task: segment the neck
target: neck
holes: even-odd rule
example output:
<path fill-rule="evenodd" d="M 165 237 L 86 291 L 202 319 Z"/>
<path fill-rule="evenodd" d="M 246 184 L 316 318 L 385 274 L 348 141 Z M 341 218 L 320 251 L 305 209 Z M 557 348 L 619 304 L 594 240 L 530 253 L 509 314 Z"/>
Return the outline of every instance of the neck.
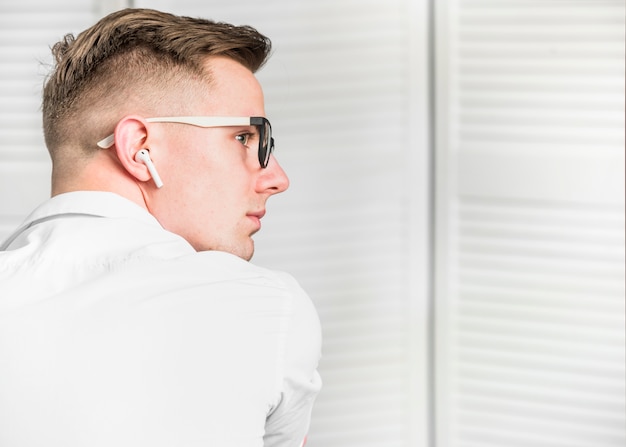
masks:
<path fill-rule="evenodd" d="M 126 172 L 120 163 L 110 157 L 103 151 L 86 160 L 74 161 L 70 163 L 53 162 L 51 197 L 64 193 L 78 191 L 100 191 L 113 192 L 134 202 L 143 208 L 148 209 L 142 186 L 137 180 Z"/>

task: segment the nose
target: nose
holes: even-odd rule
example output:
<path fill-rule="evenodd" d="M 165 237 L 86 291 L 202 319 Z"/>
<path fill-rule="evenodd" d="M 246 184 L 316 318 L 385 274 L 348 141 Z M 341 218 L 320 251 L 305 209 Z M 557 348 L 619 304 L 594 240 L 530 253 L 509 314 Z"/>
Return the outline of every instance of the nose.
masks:
<path fill-rule="evenodd" d="M 262 169 L 257 184 L 257 192 L 265 192 L 271 194 L 269 195 L 280 193 L 286 190 L 289 186 L 289 180 L 286 174 L 274 156 L 271 155 L 266 168 Z"/>

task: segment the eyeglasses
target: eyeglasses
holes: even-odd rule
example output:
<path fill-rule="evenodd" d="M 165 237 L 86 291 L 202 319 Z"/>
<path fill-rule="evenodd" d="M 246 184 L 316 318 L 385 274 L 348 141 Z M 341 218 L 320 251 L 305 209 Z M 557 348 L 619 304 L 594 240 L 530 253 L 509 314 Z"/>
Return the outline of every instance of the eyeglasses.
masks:
<path fill-rule="evenodd" d="M 156 123 L 175 123 L 191 125 L 206 128 L 240 126 L 256 126 L 259 135 L 258 158 L 259 162 L 262 168 L 266 168 L 269 162 L 270 156 L 274 149 L 274 141 L 270 123 L 265 117 L 227 117 L 205 116 L 183 116 L 179 117 L 155 117 L 146 119 L 147 122 Z M 97 142 L 98 148 L 107 149 L 114 145 L 114 134 L 112 134 Z"/>

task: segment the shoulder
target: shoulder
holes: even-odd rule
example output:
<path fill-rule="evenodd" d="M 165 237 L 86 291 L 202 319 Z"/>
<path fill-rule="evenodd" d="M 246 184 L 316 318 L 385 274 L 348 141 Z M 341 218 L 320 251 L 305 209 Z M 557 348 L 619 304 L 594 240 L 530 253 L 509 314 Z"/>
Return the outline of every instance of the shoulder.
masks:
<path fill-rule="evenodd" d="M 237 276 L 239 286 L 249 285 L 254 287 L 255 300 L 261 300 L 265 297 L 280 297 L 278 305 L 282 316 L 279 331 L 282 335 L 283 352 L 282 367 L 284 376 L 304 374 L 309 375 L 316 370 L 321 355 L 322 335 L 320 320 L 312 300 L 296 279 L 289 273 L 265 268 L 258 266 L 229 254 L 207 252 L 206 256 L 214 261 L 220 258 L 220 266 L 225 269 L 224 275 L 228 272 Z M 273 311 L 270 302 L 266 302 L 265 312 Z M 274 306 L 274 311 L 279 310 Z"/>
<path fill-rule="evenodd" d="M 168 302 L 173 306 L 180 306 L 183 301 L 189 306 L 200 309 L 230 311 L 252 318 L 261 316 L 277 325 L 280 333 L 287 339 L 291 337 L 303 338 L 320 333 L 319 319 L 310 298 L 293 276 L 287 273 L 258 266 L 229 253 L 214 251 L 188 253 L 178 257 L 167 259 L 136 260 L 122 270 L 117 271 L 114 278 L 109 277 L 106 281 L 108 285 L 121 285 L 125 288 L 134 283 L 134 290 L 140 292 L 136 297 L 139 302 L 154 301 L 159 303 Z"/>

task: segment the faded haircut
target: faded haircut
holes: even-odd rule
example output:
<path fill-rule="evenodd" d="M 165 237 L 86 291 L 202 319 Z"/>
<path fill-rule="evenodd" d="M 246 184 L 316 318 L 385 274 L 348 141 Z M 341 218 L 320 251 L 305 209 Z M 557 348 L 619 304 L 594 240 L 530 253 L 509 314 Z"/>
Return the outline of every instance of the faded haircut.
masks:
<path fill-rule="evenodd" d="M 66 146 L 77 147 L 85 154 L 96 150 L 95 142 L 112 131 L 121 113 L 152 113 L 167 102 L 169 113 L 184 112 L 184 103 L 194 99 L 193 87 L 206 86 L 211 77 L 203 66 L 209 56 L 224 56 L 232 59 L 254 72 L 262 67 L 271 52 L 271 41 L 250 26 L 236 26 L 204 19 L 179 16 L 148 9 L 124 9 L 108 15 L 91 27 L 76 36 L 69 34 L 51 48 L 55 64 L 44 85 L 42 109 L 45 141 L 53 160 L 59 147 Z"/>

